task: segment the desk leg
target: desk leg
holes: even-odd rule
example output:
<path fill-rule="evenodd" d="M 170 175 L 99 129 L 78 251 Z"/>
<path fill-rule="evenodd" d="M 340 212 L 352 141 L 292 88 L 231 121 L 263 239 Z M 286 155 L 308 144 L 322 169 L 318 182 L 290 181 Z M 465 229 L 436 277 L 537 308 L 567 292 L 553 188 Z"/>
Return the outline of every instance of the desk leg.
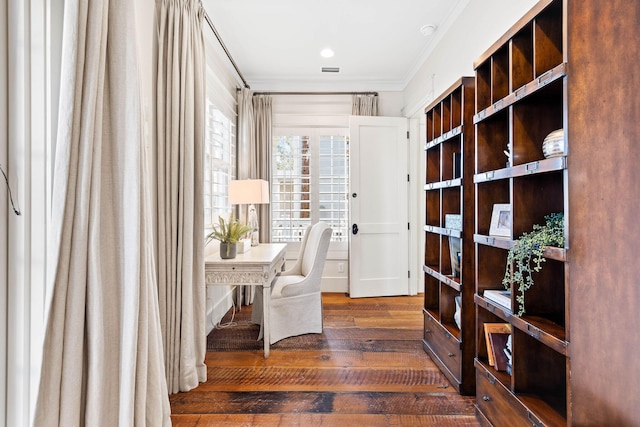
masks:
<path fill-rule="evenodd" d="M 264 350 L 264 357 L 269 358 L 270 344 L 270 287 L 262 285 L 263 299 L 263 328 Z"/>

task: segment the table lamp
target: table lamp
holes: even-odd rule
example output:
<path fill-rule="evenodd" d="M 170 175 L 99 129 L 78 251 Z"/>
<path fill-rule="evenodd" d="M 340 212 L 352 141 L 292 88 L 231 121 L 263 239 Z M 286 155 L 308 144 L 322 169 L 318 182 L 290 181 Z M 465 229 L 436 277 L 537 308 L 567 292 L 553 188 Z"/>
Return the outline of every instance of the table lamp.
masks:
<path fill-rule="evenodd" d="M 230 181 L 228 191 L 230 205 L 241 204 L 249 204 L 247 216 L 247 224 L 255 230 L 251 234 L 251 246 L 257 246 L 259 243 L 259 225 L 257 211 L 254 204 L 269 204 L 269 184 L 266 180 L 256 179 L 246 179 L 244 180 L 234 180 Z"/>

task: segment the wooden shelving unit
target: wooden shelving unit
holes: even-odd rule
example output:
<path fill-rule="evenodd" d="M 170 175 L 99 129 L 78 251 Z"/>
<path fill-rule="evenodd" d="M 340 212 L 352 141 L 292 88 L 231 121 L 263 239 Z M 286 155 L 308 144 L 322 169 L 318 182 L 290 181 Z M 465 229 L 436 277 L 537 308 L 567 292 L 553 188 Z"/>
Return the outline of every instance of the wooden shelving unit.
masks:
<path fill-rule="evenodd" d="M 476 324 L 477 356 L 475 360 L 477 391 L 476 407 L 480 418 L 485 424 L 499 426 L 562 426 L 568 423 L 570 403 L 568 338 L 569 334 L 568 279 L 567 252 L 566 248 L 548 248 L 545 253 L 546 261 L 541 272 L 533 274 L 535 285 L 526 293 L 525 314 L 521 317 L 515 316 L 517 288 L 513 284 L 511 306 L 506 308 L 484 298 L 484 291 L 491 289 L 504 289 L 502 282 L 506 267 L 507 250 L 514 244 L 512 239 L 532 230 L 533 224 L 544 224 L 546 215 L 559 212 L 568 217 L 568 169 L 566 156 L 545 158 L 542 149 L 542 141 L 552 131 L 565 127 L 567 64 L 564 35 L 565 9 L 562 0 L 547 0 L 540 2 L 474 64 L 476 72 L 476 167 L 474 179 L 476 187 L 475 261 L 476 269 Z M 499 371 L 489 364 L 484 329 L 484 323 L 507 323 L 511 325 L 512 353 L 511 372 Z M 489 235 L 493 204 L 509 204 L 511 208 L 511 236 L 506 238 Z M 568 242 L 568 232 L 565 226 L 565 242 Z"/>
<path fill-rule="evenodd" d="M 474 186 L 473 182 L 474 136 L 473 114 L 474 110 L 474 77 L 463 77 L 426 108 L 426 182 L 424 188 L 426 196 L 426 213 L 424 262 L 423 269 L 425 276 L 424 329 L 423 348 L 461 394 L 475 394 L 475 378 L 473 360 L 475 354 L 474 273 L 473 267 L 474 257 L 473 227 L 474 221 Z M 451 242 L 460 242 L 459 273 L 454 274 L 455 253 L 453 260 L 450 248 Z M 460 309 L 460 328 L 454 320 L 457 296 Z M 447 221 L 448 215 L 459 215 L 459 223 L 454 225 Z"/>

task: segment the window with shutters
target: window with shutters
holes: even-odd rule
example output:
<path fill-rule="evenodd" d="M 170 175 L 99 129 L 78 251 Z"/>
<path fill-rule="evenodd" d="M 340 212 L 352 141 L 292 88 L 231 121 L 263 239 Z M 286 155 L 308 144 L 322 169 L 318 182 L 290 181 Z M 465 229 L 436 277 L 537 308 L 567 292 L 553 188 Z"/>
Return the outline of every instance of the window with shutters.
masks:
<path fill-rule="evenodd" d="M 271 207 L 271 242 L 300 242 L 307 227 L 319 221 L 325 221 L 333 229 L 332 242 L 347 242 L 348 236 L 348 176 L 349 144 L 347 130 L 315 129 L 307 129 L 297 132 L 279 132 L 275 129 L 272 148 Z"/>
<path fill-rule="evenodd" d="M 235 179 L 236 173 L 236 136 L 235 123 L 226 116 L 223 112 L 216 108 L 211 100 L 207 98 L 206 107 L 206 119 L 204 161 L 204 191 L 205 227 L 210 228 L 212 223 L 216 223 L 219 215 L 228 214 L 232 209 L 228 202 L 228 185 L 230 180 Z"/>

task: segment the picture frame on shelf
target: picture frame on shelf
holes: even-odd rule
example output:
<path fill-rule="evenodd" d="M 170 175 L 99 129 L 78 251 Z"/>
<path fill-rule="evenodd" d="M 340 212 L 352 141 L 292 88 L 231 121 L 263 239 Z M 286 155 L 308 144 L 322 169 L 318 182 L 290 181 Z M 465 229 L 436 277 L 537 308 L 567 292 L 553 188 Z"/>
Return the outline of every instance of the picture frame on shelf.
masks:
<path fill-rule="evenodd" d="M 511 237 L 511 226 L 512 222 L 511 213 L 511 204 L 494 204 L 492 214 L 489 235 L 494 236 L 507 237 Z"/>

